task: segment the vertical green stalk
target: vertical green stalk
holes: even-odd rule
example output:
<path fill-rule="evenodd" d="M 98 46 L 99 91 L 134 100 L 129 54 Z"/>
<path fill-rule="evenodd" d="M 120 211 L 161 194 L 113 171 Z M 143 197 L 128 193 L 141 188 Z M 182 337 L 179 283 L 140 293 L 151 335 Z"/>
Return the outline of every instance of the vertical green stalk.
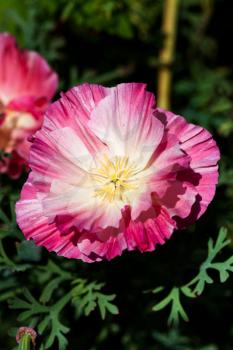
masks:
<path fill-rule="evenodd" d="M 29 334 L 25 333 L 20 340 L 18 348 L 18 350 L 30 350 L 31 348 L 30 344 L 31 342 L 31 335 Z"/>
<path fill-rule="evenodd" d="M 176 37 L 177 22 L 178 4 L 179 0 L 164 0 L 164 5 L 162 25 L 162 32 L 164 35 L 164 39 L 163 46 L 159 54 L 159 60 L 158 85 L 158 90 L 157 94 L 158 98 L 158 106 L 165 109 L 170 109 L 170 95 L 172 76 L 172 64 L 174 60 L 174 53 Z"/>
<path fill-rule="evenodd" d="M 35 340 L 37 336 L 37 334 L 35 330 L 33 328 L 29 327 L 19 327 L 16 334 L 16 340 L 19 345 L 18 348 L 18 350 L 30 350 L 31 348 L 31 342 L 35 347 Z"/>

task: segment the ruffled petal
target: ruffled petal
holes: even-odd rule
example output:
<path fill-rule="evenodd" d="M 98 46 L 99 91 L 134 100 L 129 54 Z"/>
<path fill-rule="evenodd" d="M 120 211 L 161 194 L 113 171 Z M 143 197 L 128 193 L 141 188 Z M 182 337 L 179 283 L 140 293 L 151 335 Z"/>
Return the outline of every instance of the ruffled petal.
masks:
<path fill-rule="evenodd" d="M 75 87 L 71 89 L 65 93 L 61 93 L 61 97 L 59 101 L 55 102 L 48 110 L 44 123 L 44 127 L 50 131 L 55 130 L 58 128 L 69 126 L 75 129 L 80 129 L 81 128 L 85 131 L 91 132 L 86 126 L 87 122 L 90 118 L 91 113 L 101 100 L 109 94 L 110 94 L 111 89 L 99 85 L 93 84 L 89 84 L 85 83 Z"/>
<path fill-rule="evenodd" d="M 60 129 L 54 136 L 44 130 L 37 132 L 31 149 L 29 160 L 31 169 L 34 171 L 34 176 L 36 180 L 46 181 L 46 179 L 51 182 L 54 179 L 62 179 L 71 182 L 78 181 L 80 175 L 85 176 L 85 170 L 79 167 L 78 159 L 82 156 L 82 150 L 91 162 L 91 157 L 84 146 L 80 150 L 78 146 L 76 156 L 67 148 L 67 144 L 79 145 L 82 144 L 76 135 L 74 136 L 72 132 L 66 140 L 65 145 L 56 142 L 58 137 L 64 137 L 64 130 Z"/>
<path fill-rule="evenodd" d="M 213 198 L 215 193 L 216 186 L 218 179 L 218 168 L 217 163 L 220 157 L 219 149 L 218 148 L 210 133 L 202 127 L 187 123 L 183 117 L 174 114 L 170 112 L 160 109 L 158 110 L 160 119 L 164 122 L 165 127 L 168 132 L 175 135 L 179 139 L 180 147 L 190 158 L 190 168 L 181 170 L 177 173 L 177 180 L 190 190 L 191 192 L 194 188 L 196 192 L 196 199 L 192 206 L 192 210 L 193 214 L 186 221 L 185 225 L 192 223 L 204 213 L 208 205 Z M 179 221 L 179 226 L 182 226 L 182 221 Z"/>
<path fill-rule="evenodd" d="M 160 142 L 164 132 L 164 128 L 161 122 L 153 115 L 155 108 L 155 100 L 153 94 L 145 91 L 145 84 L 140 84 L 131 83 L 127 84 L 121 84 L 111 90 L 111 94 L 104 98 L 100 102 L 91 114 L 89 125 L 91 129 L 109 148 L 111 153 L 115 156 L 129 156 L 131 160 L 134 160 L 143 167 L 145 165 Z"/>
<path fill-rule="evenodd" d="M 166 240 L 170 237 L 175 227 L 175 222 L 170 216 L 170 215 L 164 207 L 158 206 L 154 208 L 152 218 L 149 218 L 144 221 L 130 221 L 125 230 L 124 234 L 127 245 L 128 250 L 140 249 L 141 252 L 152 251 L 154 250 L 157 244 L 164 244 Z"/>
<path fill-rule="evenodd" d="M 117 234 L 111 228 L 104 231 L 100 234 L 90 235 L 92 234 L 87 233 L 83 235 L 80 238 L 77 245 L 81 252 L 85 252 L 85 254 L 88 254 L 89 258 L 94 259 L 92 260 L 100 261 L 105 259 L 110 260 L 122 254 L 122 251 L 127 248 L 127 247 L 124 235 L 122 232 Z"/>
<path fill-rule="evenodd" d="M 109 93 L 109 89 L 96 85 L 83 84 L 70 90 L 66 93 L 62 93 L 60 100 L 52 104 L 47 110 L 44 121 L 43 128 L 45 130 L 49 133 L 58 129 L 68 127 L 72 129 L 82 141 L 90 153 L 94 154 L 106 148 L 96 135 L 91 131 L 87 124 L 89 118 L 92 110 L 98 105 L 99 101 Z"/>
<path fill-rule="evenodd" d="M 66 234 L 62 234 L 57 227 L 55 223 L 49 223 L 47 218 L 43 216 L 43 211 L 40 200 L 37 197 L 36 189 L 32 181 L 32 174 L 30 174 L 29 178 L 22 190 L 20 200 L 17 202 L 16 207 L 17 222 L 27 239 L 33 239 L 37 245 L 46 247 L 50 251 L 55 251 L 59 255 L 71 258 L 81 259 L 86 262 L 91 262 L 91 260 L 84 253 L 83 255 L 74 242 L 77 234 L 74 230 Z"/>

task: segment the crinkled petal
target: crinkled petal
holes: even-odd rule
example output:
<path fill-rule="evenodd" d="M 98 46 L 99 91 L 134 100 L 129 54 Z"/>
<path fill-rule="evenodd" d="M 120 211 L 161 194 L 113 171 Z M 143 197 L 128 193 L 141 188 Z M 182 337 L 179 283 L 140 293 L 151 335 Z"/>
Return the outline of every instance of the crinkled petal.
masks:
<path fill-rule="evenodd" d="M 105 259 L 110 260 L 122 254 L 122 251 L 127 248 L 123 232 L 118 232 L 117 235 L 109 228 L 105 233 L 107 232 L 107 237 L 103 238 L 96 234 L 95 236 L 87 233 L 80 237 L 79 241 L 78 241 L 77 245 L 81 252 L 85 252 L 89 257 L 93 259 L 97 259 L 97 261 L 103 260 Z"/>
<path fill-rule="evenodd" d="M 56 143 L 56 137 L 51 136 L 46 130 L 42 130 L 36 133 L 37 136 L 34 140 L 32 147 L 31 145 L 30 159 L 29 157 L 30 166 L 34 172 L 34 176 L 42 181 L 50 178 L 50 183 L 54 179 L 60 178 L 71 182 L 71 183 L 78 180 L 80 175 L 84 176 L 86 172 L 77 165 L 78 154 L 76 158 L 72 153 L 68 153 L 66 144 L 62 145 Z M 72 134 L 71 137 L 66 140 L 66 143 L 70 144 L 70 140 L 72 143 Z M 64 146 L 64 151 L 62 154 L 59 150 Z M 76 142 L 76 136 L 73 141 Z M 77 153 L 79 150 L 77 148 Z"/>
<path fill-rule="evenodd" d="M 101 100 L 91 114 L 89 125 L 91 129 L 108 147 L 114 156 L 129 156 L 131 160 L 134 160 L 143 167 L 151 156 L 155 149 L 159 144 L 163 136 L 164 128 L 160 120 L 154 118 L 155 100 L 153 95 L 145 90 L 145 84 L 127 83 L 129 84 L 121 84 L 111 90 L 111 94 Z"/>
<path fill-rule="evenodd" d="M 189 188 L 195 188 L 196 194 L 196 201 L 199 207 L 199 211 L 196 210 L 194 215 L 189 218 L 188 223 L 192 223 L 204 213 L 208 205 L 214 197 L 216 186 L 218 179 L 218 168 L 217 163 L 220 157 L 219 149 L 218 148 L 210 133 L 204 128 L 186 122 L 184 118 L 178 115 L 160 109 L 158 113 L 161 113 L 160 117 L 164 122 L 166 129 L 177 137 L 180 143 L 180 147 L 190 158 L 190 169 L 184 169 L 177 174 L 177 179 Z"/>
<path fill-rule="evenodd" d="M 110 94 L 111 89 L 99 85 L 93 84 L 89 84 L 85 83 L 75 87 L 71 89 L 67 92 L 61 94 L 61 99 L 53 104 L 47 111 L 47 117 L 45 118 L 44 127 L 50 131 L 55 130 L 58 128 L 69 126 L 75 129 L 82 129 L 85 133 L 87 130 L 86 124 L 90 117 L 91 113 L 93 110 L 103 98 Z"/>
<path fill-rule="evenodd" d="M 17 222 L 27 239 L 33 239 L 37 245 L 46 247 L 50 251 L 55 251 L 59 255 L 71 258 L 81 259 L 86 262 L 92 262 L 86 255 L 81 253 L 77 246 L 73 241 L 77 232 L 72 231 L 68 234 L 62 234 L 57 227 L 55 223 L 49 223 L 47 218 L 43 215 L 43 211 L 40 200 L 37 197 L 36 189 L 32 181 L 32 174 L 30 174 L 29 178 L 22 190 L 20 200 L 17 202 L 16 207 Z"/>
<path fill-rule="evenodd" d="M 133 221 L 131 220 L 125 230 L 124 234 L 127 245 L 128 250 L 139 249 L 141 252 L 152 251 L 154 250 L 157 244 L 164 244 L 166 239 L 170 237 L 175 227 L 175 222 L 165 208 L 157 206 L 154 210 L 152 218 L 149 218 L 144 221 Z M 154 215 L 155 211 L 158 214 Z"/>

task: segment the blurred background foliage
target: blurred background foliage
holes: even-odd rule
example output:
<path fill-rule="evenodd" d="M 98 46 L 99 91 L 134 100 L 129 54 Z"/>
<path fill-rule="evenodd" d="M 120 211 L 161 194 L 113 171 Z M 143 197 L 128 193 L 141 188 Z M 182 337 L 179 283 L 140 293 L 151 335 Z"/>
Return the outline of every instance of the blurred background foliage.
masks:
<path fill-rule="evenodd" d="M 232 304 L 233 282 L 232 278 L 221 284 L 218 275 L 211 271 L 210 278 L 214 280 L 214 285 L 208 286 L 200 297 L 183 301 L 189 320 L 173 327 L 167 325 L 168 311 L 153 312 L 152 308 L 159 300 L 156 288 L 162 286 L 170 289 L 184 285 L 198 273 L 200 266 L 207 256 L 207 243 L 210 236 L 215 241 L 221 226 L 228 228 L 228 237 L 233 237 L 233 53 L 231 46 L 233 27 L 233 2 L 229 0 L 179 0 L 176 52 L 173 64 L 172 106 L 173 111 L 182 114 L 189 120 L 204 126 L 212 132 L 221 149 L 220 180 L 215 199 L 203 217 L 189 229 L 175 233 L 168 242 L 153 253 L 143 254 L 136 252 L 126 253 L 112 261 L 88 265 L 78 261 L 70 261 L 56 256 L 24 240 L 16 225 L 14 215 L 14 204 L 26 175 L 17 182 L 10 182 L 5 176 L 1 178 L 0 199 L 1 203 L 0 218 L 0 337 L 1 349 L 11 349 L 15 347 L 15 328 L 24 325 L 35 326 L 42 334 L 38 339 L 37 348 L 41 350 L 50 349 L 72 349 L 95 350 L 115 349 L 140 350 L 232 350 L 233 337 Z M 162 44 L 161 21 L 164 1 L 159 0 L 0 0 L 0 31 L 7 31 L 15 35 L 21 47 L 36 50 L 44 55 L 60 76 L 60 91 L 85 81 L 105 84 L 110 86 L 123 81 L 142 81 L 147 83 L 150 90 L 156 92 L 156 82 L 159 65 L 158 54 Z M 227 260 L 232 253 L 232 242 L 220 253 L 220 261 Z"/>

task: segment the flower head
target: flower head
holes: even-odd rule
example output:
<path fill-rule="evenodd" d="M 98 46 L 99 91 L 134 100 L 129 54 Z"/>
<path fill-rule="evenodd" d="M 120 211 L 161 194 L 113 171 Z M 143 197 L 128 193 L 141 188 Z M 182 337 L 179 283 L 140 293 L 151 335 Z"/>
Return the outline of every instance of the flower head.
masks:
<path fill-rule="evenodd" d="M 22 327 L 18 328 L 16 335 L 16 340 L 18 344 L 19 344 L 23 336 L 28 335 L 30 336 L 31 341 L 34 346 L 36 345 L 36 342 L 35 342 L 37 335 L 36 331 L 33 328 L 29 327 Z"/>
<path fill-rule="evenodd" d="M 157 108 L 153 94 L 146 91 L 144 84 L 121 84 L 113 88 L 86 84 L 73 88 L 48 108 L 42 129 L 35 134 L 31 150 L 29 163 L 32 170 L 21 194 L 21 198 L 16 207 L 18 223 L 27 239 L 33 239 L 37 245 L 43 245 L 49 250 L 69 258 L 78 258 L 88 262 L 111 259 L 121 254 L 124 249 L 146 251 L 153 251 L 157 244 L 163 244 L 171 235 L 174 229 L 183 227 L 193 222 L 203 214 L 214 195 L 218 174 L 216 165 L 219 158 L 219 151 L 210 133 L 201 127 L 187 123 L 184 118 L 167 111 Z"/>
<path fill-rule="evenodd" d="M 34 133 L 41 126 L 42 122 L 43 114 L 55 92 L 58 81 L 57 76 L 48 65 L 46 61 L 41 56 L 35 52 L 29 51 L 20 51 L 17 47 L 14 37 L 6 33 L 0 33 L 0 114 L 0 172 L 3 173 L 7 172 L 12 178 L 16 178 L 20 175 L 23 164 L 27 164 L 30 143 L 27 141 L 28 137 Z M 4 154 L 8 154 L 7 158 Z"/>

